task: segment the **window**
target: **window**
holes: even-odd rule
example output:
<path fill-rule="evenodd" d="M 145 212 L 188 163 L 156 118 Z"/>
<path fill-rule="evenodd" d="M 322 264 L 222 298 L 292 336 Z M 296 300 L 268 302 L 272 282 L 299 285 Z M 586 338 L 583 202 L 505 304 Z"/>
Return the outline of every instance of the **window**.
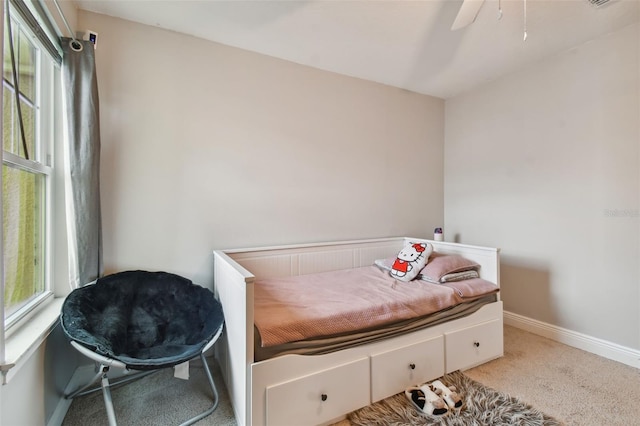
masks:
<path fill-rule="evenodd" d="M 14 54 L 18 84 L 14 81 L 10 46 L 9 27 L 4 25 L 3 74 L 3 129 L 2 176 L 4 295 L 4 318 L 6 327 L 10 327 L 46 299 L 52 295 L 50 283 L 51 258 L 50 253 L 52 183 L 53 115 L 53 97 L 56 71 L 56 64 L 32 32 L 30 26 L 11 8 L 11 22 Z M 16 86 L 19 91 L 19 101 L 22 118 L 22 126 L 16 101 Z"/>

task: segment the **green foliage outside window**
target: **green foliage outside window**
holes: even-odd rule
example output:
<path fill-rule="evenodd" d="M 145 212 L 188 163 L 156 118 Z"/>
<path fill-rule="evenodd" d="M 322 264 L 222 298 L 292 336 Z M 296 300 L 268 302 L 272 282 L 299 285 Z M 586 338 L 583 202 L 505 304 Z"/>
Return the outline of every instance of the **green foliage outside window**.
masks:
<path fill-rule="evenodd" d="M 5 292 L 5 302 L 6 314 L 9 314 L 30 298 L 44 290 L 42 286 L 43 282 L 41 272 L 42 237 L 39 231 L 42 227 L 40 209 L 40 196 L 43 177 L 32 173 L 9 167 L 5 165 L 3 169 L 3 217 Z"/>
<path fill-rule="evenodd" d="M 31 299 L 44 291 L 44 239 L 45 175 L 35 169 L 29 169 L 30 162 L 38 160 L 36 132 L 37 120 L 37 56 L 38 50 L 17 22 L 12 22 L 13 38 L 23 125 L 27 148 L 29 152 L 29 161 L 25 160 L 15 96 L 15 86 L 13 77 L 7 25 L 5 25 L 3 68 L 3 148 L 4 152 L 2 178 L 3 231 L 5 318 L 9 316 Z M 18 160 L 10 161 L 12 155 Z"/>

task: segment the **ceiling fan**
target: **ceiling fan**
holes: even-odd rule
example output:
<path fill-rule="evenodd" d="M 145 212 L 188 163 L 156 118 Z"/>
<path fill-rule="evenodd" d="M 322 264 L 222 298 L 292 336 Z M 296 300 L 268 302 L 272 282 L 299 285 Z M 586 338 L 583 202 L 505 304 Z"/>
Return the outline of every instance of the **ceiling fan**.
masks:
<path fill-rule="evenodd" d="M 451 30 L 457 30 L 465 27 L 474 22 L 485 0 L 463 0 L 462 4 L 451 28 Z M 527 41 L 527 0 L 523 0 L 524 10 L 524 23 L 523 40 Z M 501 20 L 503 14 L 502 9 L 501 0 L 498 0 L 498 20 Z M 597 0 L 588 0 L 591 1 L 599 1 Z M 610 0 L 602 0 L 606 2 Z"/>
<path fill-rule="evenodd" d="M 453 23 L 451 30 L 457 30 L 465 27 L 474 22 L 485 0 L 464 0 Z M 588 3 L 598 8 L 610 2 L 612 0 L 587 0 Z M 501 0 L 498 0 L 498 19 L 502 19 L 502 13 Z M 526 26 L 526 17 L 527 7 L 526 0 L 523 0 L 524 10 L 525 28 Z"/>
<path fill-rule="evenodd" d="M 451 30 L 457 30 L 465 27 L 474 22 L 485 0 L 464 0 L 453 23 Z M 523 0 L 523 40 L 527 41 L 527 0 Z M 608 3 L 613 0 L 586 0 L 592 5 L 597 8 L 598 8 Z M 498 0 L 498 20 L 502 19 L 502 9 L 501 0 Z"/>
<path fill-rule="evenodd" d="M 474 22 L 485 0 L 464 0 L 460 8 L 452 26 L 450 30 L 457 30 L 465 27 L 469 25 Z M 500 18 L 502 13 L 500 7 Z"/>

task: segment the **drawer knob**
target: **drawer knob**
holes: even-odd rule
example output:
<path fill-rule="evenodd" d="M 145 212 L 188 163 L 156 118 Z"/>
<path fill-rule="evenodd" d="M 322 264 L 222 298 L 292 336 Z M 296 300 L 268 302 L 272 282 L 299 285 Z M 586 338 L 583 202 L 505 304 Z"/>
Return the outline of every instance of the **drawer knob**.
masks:
<path fill-rule="evenodd" d="M 413 363 L 410 363 L 409 366 L 411 370 L 414 370 L 416 367 L 417 366 Z"/>
<path fill-rule="evenodd" d="M 477 348 L 480 346 L 480 342 L 476 341 L 472 344 Z"/>
<path fill-rule="evenodd" d="M 323 402 L 327 400 L 328 398 L 327 394 L 323 394 L 325 393 L 321 394 L 321 399 Z"/>

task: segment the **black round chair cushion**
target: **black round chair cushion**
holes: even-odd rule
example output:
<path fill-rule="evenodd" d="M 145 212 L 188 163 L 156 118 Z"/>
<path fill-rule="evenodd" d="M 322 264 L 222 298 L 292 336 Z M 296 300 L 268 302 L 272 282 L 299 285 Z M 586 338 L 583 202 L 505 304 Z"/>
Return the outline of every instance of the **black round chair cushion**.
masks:
<path fill-rule="evenodd" d="M 61 324 L 66 336 L 103 356 L 121 361 L 129 368 L 139 370 L 159 369 L 176 365 L 200 355 L 203 349 L 221 328 L 224 320 L 221 306 L 211 291 L 195 284 L 183 277 L 165 272 L 125 271 L 100 278 L 93 284 L 76 289 L 69 294 L 62 307 Z"/>

